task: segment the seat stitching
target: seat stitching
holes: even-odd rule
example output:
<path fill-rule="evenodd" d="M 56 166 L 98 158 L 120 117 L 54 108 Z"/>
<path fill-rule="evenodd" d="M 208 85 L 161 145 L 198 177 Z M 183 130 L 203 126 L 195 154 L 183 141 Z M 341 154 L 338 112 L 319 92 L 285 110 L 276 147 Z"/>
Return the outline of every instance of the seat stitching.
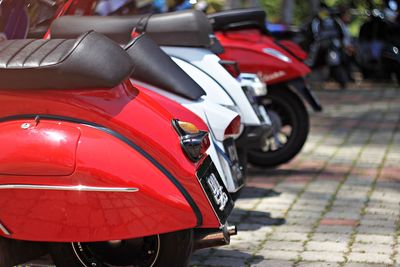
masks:
<path fill-rule="evenodd" d="M 5 63 L 5 67 L 7 68 L 9 63 L 17 56 L 19 52 L 20 52 L 30 44 L 34 42 L 36 40 L 31 40 L 23 46 L 17 51 L 13 54 L 11 58 Z"/>
<path fill-rule="evenodd" d="M 52 49 L 39 61 L 39 66 L 41 66 L 41 65 L 46 58 L 59 47 L 65 42 L 68 40 L 65 39 L 63 40 Z"/>
<path fill-rule="evenodd" d="M 22 63 L 22 66 L 24 66 L 27 60 L 31 57 L 32 57 L 32 55 L 46 44 L 50 41 L 48 40 L 50 39 L 46 40 L 30 53 L 30 55 L 28 55 Z"/>

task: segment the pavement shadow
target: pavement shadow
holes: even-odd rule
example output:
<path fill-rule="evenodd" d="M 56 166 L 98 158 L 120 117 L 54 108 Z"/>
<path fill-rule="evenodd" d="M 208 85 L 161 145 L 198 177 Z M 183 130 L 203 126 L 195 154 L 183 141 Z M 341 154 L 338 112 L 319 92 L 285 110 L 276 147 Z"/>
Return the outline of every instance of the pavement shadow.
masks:
<path fill-rule="evenodd" d="M 235 249 L 229 250 L 217 248 L 211 248 L 212 254 L 214 256 L 208 257 L 206 262 L 202 263 L 196 263 L 196 256 L 203 257 L 199 254 L 203 253 L 201 251 L 195 252 L 193 258 L 191 258 L 195 261 L 188 265 L 191 267 L 198 267 L 221 266 L 227 266 L 228 263 L 232 262 L 232 265 L 237 266 L 246 266 L 244 262 L 251 258 L 251 264 L 257 264 L 263 261 L 265 258 L 259 255 L 255 256 L 251 254 Z"/>
<path fill-rule="evenodd" d="M 282 217 L 272 217 L 270 212 L 257 211 L 249 210 L 235 209 L 235 212 L 243 214 L 239 221 L 235 222 L 238 226 L 238 231 L 255 231 L 261 228 L 268 226 L 280 226 L 285 224 L 286 223 L 286 219 Z"/>
<path fill-rule="evenodd" d="M 251 186 L 248 186 L 244 188 L 241 193 L 239 199 L 249 199 L 263 197 L 263 198 L 270 197 L 276 197 L 281 195 L 281 192 L 279 192 L 273 189 L 268 189 Z"/>

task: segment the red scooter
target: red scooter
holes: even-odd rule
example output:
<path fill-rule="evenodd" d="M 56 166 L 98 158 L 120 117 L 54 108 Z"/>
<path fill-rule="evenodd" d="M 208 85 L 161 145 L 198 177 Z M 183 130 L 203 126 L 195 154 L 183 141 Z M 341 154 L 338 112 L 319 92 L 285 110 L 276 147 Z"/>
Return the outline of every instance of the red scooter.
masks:
<path fill-rule="evenodd" d="M 0 236 L 12 239 L 39 242 L 49 245 L 55 265 L 63 267 L 86 266 L 186 266 L 193 249 L 228 244 L 230 235 L 236 233 L 236 227 L 227 227 L 226 220 L 233 207 L 233 203 L 211 160 L 204 152 L 209 146 L 208 134 L 190 123 L 180 120 L 144 93 L 132 86 L 129 77 L 134 67 L 129 55 L 119 46 L 107 38 L 95 32 L 89 32 L 74 40 L 12 40 L 0 42 L 0 147 L 0 204 Z M 199 121 L 194 114 L 183 118 Z"/>
<path fill-rule="evenodd" d="M 269 35 L 265 25 L 266 13 L 260 9 L 255 8 L 251 9 L 241 9 L 225 11 L 208 15 L 214 28 L 216 36 L 224 48 L 224 52 L 220 55 L 222 59 L 236 61 L 241 71 L 248 73 L 258 73 L 268 85 L 268 95 L 259 101 L 265 106 L 272 121 L 274 133 L 261 150 L 252 150 L 249 154 L 249 161 L 257 166 L 270 167 L 287 162 L 299 153 L 307 138 L 309 130 L 309 116 L 303 98 L 316 111 L 322 111 L 321 106 L 304 79 L 311 71 L 303 62 L 306 56 L 299 46 L 289 41 L 276 41 Z"/>

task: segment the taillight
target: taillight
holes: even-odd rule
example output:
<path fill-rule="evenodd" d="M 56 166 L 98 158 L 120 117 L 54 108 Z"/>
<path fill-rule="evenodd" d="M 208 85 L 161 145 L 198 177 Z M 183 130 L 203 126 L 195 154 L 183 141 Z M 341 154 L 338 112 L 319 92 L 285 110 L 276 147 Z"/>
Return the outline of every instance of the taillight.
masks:
<path fill-rule="evenodd" d="M 230 137 L 235 137 L 239 135 L 240 134 L 241 122 L 241 118 L 239 115 L 234 118 L 226 129 L 225 132 L 225 138 Z"/>
<path fill-rule="evenodd" d="M 177 120 L 173 120 L 172 123 L 173 126 L 177 132 L 180 138 L 181 146 L 183 150 L 187 156 L 191 161 L 196 162 L 200 160 L 206 152 L 210 145 L 210 142 L 208 132 L 200 131 L 194 124 Z"/>

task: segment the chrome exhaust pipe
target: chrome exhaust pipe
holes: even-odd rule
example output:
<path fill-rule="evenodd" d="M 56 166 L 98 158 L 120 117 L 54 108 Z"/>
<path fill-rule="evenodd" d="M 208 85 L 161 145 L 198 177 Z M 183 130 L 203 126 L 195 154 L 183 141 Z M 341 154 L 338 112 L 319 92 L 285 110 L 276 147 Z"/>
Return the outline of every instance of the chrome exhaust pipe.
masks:
<path fill-rule="evenodd" d="M 230 237 L 236 235 L 237 235 L 237 227 L 235 226 L 224 226 L 223 228 L 219 229 L 198 229 L 195 233 L 195 240 L 194 249 L 197 250 L 206 248 L 222 246 L 227 245 L 230 243 Z"/>

